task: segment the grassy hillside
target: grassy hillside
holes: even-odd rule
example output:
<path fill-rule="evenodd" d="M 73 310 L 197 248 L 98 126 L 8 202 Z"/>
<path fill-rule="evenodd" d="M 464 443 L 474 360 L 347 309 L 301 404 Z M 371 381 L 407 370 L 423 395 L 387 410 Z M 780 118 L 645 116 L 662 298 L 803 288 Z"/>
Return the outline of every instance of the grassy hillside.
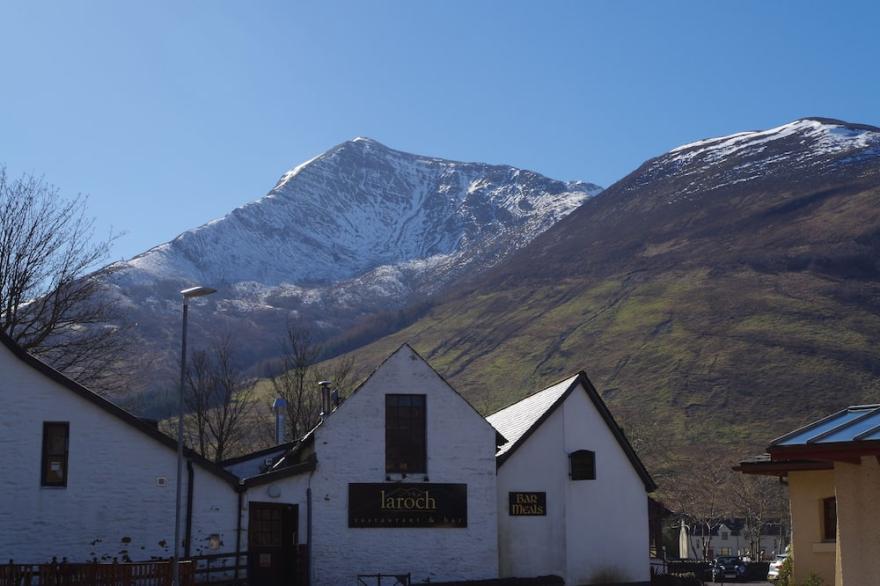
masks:
<path fill-rule="evenodd" d="M 856 159 L 844 152 L 810 167 L 780 168 L 748 181 L 717 183 L 718 169 L 677 167 L 664 175 L 664 158 L 653 160 L 591 201 L 492 272 L 478 276 L 415 323 L 354 352 L 363 374 L 404 341 L 411 343 L 481 411 L 488 413 L 579 369 L 585 369 L 629 435 L 633 435 L 650 469 L 662 480 L 688 469 L 688 455 L 713 456 L 732 461 L 760 450 L 776 435 L 849 404 L 880 401 L 880 151 Z M 807 144 L 796 137 L 760 151 L 765 158 L 790 154 Z M 734 170 L 745 163 L 727 158 L 718 164 Z"/>

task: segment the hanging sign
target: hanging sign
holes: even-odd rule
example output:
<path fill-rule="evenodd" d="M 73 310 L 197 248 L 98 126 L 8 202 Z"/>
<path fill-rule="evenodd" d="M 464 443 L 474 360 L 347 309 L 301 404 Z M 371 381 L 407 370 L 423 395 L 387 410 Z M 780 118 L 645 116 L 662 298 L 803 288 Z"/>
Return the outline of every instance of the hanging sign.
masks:
<path fill-rule="evenodd" d="M 546 492 L 509 492 L 509 516 L 546 516 Z"/>
<path fill-rule="evenodd" d="M 348 505 L 349 527 L 356 528 L 375 527 L 415 527 L 452 528 L 467 527 L 467 484 L 409 483 L 353 483 L 349 485 Z"/>

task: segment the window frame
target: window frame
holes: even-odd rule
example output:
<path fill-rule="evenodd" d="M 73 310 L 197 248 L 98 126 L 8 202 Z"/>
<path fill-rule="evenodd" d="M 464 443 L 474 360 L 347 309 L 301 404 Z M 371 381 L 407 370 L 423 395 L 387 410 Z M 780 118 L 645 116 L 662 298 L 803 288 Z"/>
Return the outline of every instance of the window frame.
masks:
<path fill-rule="evenodd" d="M 390 393 L 385 395 L 385 472 L 391 474 L 427 474 L 427 395 L 422 394 Z M 399 410 L 405 406 L 392 403 L 403 398 L 416 401 L 421 405 L 410 404 L 406 407 L 410 409 L 421 408 L 421 417 L 416 413 L 410 412 L 406 418 L 401 418 Z M 404 430 L 403 421 L 408 422 L 408 432 Z M 415 448 L 412 440 L 420 435 L 420 442 L 415 442 Z M 394 414 L 396 426 L 391 425 L 391 418 Z M 397 461 L 392 461 L 392 455 L 396 451 Z M 403 439 L 403 435 L 409 435 L 408 439 Z M 397 410 L 396 414 L 391 410 Z"/>
<path fill-rule="evenodd" d="M 569 476 L 572 481 L 593 480 L 597 479 L 596 466 L 596 454 L 593 450 L 582 449 L 572 452 L 568 455 L 569 459 Z M 585 474 L 581 474 L 580 467 L 586 464 L 577 460 L 589 456 L 589 469 L 585 471 Z"/>
<path fill-rule="evenodd" d="M 822 538 L 823 542 L 837 542 L 837 515 L 836 496 L 828 497 L 822 499 Z"/>
<path fill-rule="evenodd" d="M 70 425 L 68 421 L 43 421 L 43 428 L 41 454 L 41 487 L 56 488 L 62 488 L 67 487 L 69 475 L 69 459 Z M 64 437 L 64 447 L 62 453 L 49 453 L 49 441 L 50 431 L 53 427 L 63 429 Z M 50 463 L 59 460 L 62 462 L 62 472 L 61 479 L 56 481 L 50 480 L 47 473 Z"/>

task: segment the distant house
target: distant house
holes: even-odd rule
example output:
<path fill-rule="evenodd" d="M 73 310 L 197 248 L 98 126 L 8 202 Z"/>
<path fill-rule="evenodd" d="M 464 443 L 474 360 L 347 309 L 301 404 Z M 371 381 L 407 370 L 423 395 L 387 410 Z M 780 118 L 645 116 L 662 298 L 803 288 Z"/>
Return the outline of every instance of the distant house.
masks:
<path fill-rule="evenodd" d="M 788 533 L 786 525 L 777 521 L 764 523 L 761 529 L 759 551 L 751 552 L 751 544 L 744 519 L 726 519 L 711 529 L 708 551 L 704 557 L 703 546 L 703 535 L 706 530 L 704 526 L 690 524 L 683 521 L 679 523 L 679 557 L 683 559 L 712 559 L 717 556 L 739 556 L 752 555 L 756 559 L 769 559 L 784 552 L 788 542 Z"/>
<path fill-rule="evenodd" d="M 361 575 L 409 575 L 413 582 L 483 579 L 497 576 L 559 574 L 570 584 L 581 584 L 600 571 L 614 569 L 632 585 L 648 583 L 648 493 L 655 485 L 583 372 L 494 414 L 487 421 L 410 347 L 404 344 L 387 358 L 343 403 L 333 405 L 327 397 L 323 420 L 300 440 L 215 464 L 186 449 L 183 547 L 188 555 L 226 553 L 246 556 L 249 583 L 262 586 L 351 584 Z M 173 550 L 177 445 L 158 430 L 28 355 L 0 332 L 0 461 L 4 469 L 0 507 L 0 559 L 33 564 L 64 557 L 73 562 L 168 558 Z"/>
<path fill-rule="evenodd" d="M 825 584 L 840 586 L 859 586 L 878 583 L 877 561 L 880 557 L 880 540 L 877 529 L 880 524 L 880 404 L 849 407 L 773 440 L 764 455 L 741 462 L 738 468 L 742 473 L 775 475 L 787 478 L 791 510 L 793 570 L 795 582 L 801 583 L 816 574 Z"/>
<path fill-rule="evenodd" d="M 488 420 L 508 441 L 498 451 L 498 504 L 500 564 L 502 576 L 560 575 L 570 584 L 592 583 L 602 572 L 612 572 L 624 582 L 647 583 L 650 579 L 648 494 L 657 487 L 586 375 L 581 372 L 489 416 Z"/>

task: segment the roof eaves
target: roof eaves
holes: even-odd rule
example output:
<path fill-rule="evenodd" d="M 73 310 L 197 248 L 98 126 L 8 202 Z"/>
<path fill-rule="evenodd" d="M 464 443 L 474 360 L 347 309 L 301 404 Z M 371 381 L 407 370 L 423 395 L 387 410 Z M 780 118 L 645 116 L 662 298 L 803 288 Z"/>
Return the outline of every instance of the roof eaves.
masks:
<path fill-rule="evenodd" d="M 313 455 L 311 457 L 299 463 L 289 466 L 273 470 L 250 477 L 242 480 L 242 484 L 246 489 L 252 487 L 272 482 L 276 480 L 298 475 L 315 470 L 317 465 L 317 457 Z"/>
<path fill-rule="evenodd" d="M 223 467 L 236 464 L 271 454 L 278 451 L 286 451 L 294 447 L 299 442 L 295 441 L 291 441 L 248 453 L 222 460 L 219 465 Z"/>
<path fill-rule="evenodd" d="M 630 462 L 642 480 L 645 486 L 646 492 L 652 492 L 658 488 L 657 485 L 640 459 L 623 431 L 614 419 L 609 409 L 585 373 L 582 369 L 578 374 L 578 381 L 582 382 L 585 389 L 628 458 Z"/>

